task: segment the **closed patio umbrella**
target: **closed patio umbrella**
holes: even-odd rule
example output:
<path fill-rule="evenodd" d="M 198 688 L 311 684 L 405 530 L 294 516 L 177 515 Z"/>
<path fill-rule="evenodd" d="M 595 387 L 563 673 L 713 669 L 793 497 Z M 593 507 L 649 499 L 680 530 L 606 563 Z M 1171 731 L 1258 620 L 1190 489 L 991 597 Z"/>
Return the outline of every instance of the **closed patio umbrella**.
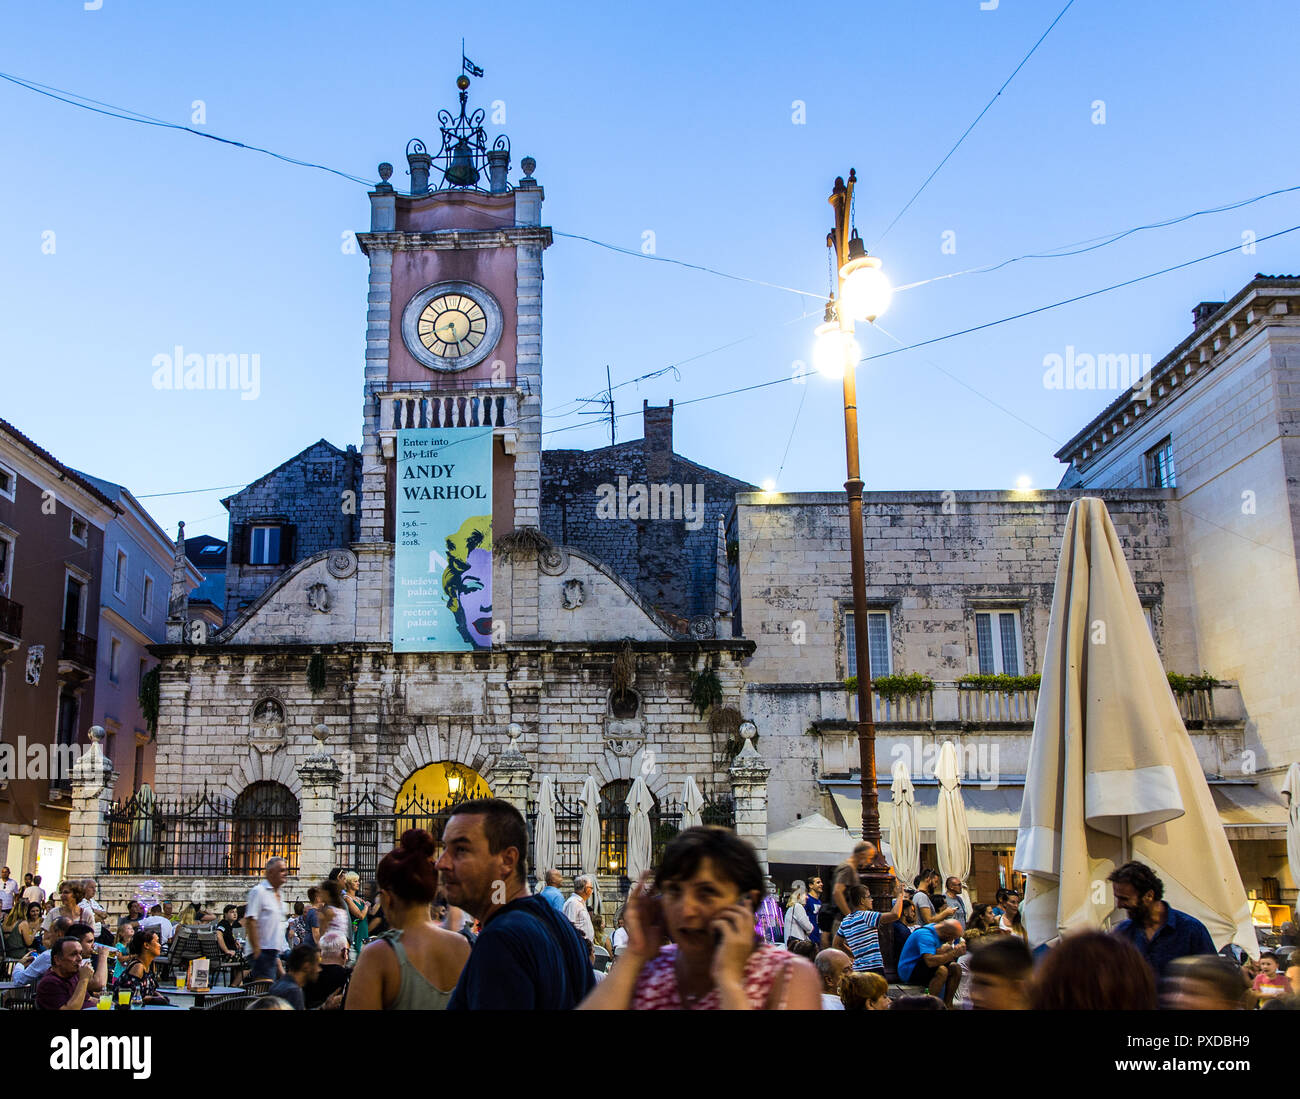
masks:
<path fill-rule="evenodd" d="M 1079 498 L 1071 506 L 1058 565 L 1014 864 L 1028 876 L 1022 915 L 1031 945 L 1041 943 L 1071 929 L 1102 926 L 1113 910 L 1113 894 L 1104 882 L 1113 869 L 1132 858 L 1149 865 L 1164 882 L 1164 900 L 1204 922 L 1217 948 L 1234 941 L 1255 957 L 1258 951 L 1245 892 L 1207 784 L 1169 686 L 1111 518 L 1100 498 Z"/>
<path fill-rule="evenodd" d="M 697 785 L 693 776 L 687 775 L 683 782 L 681 825 L 682 830 L 701 825 L 700 811 L 704 804 L 704 799 Z"/>
<path fill-rule="evenodd" d="M 551 776 L 544 774 L 540 782 L 534 837 L 534 863 L 533 870 L 538 880 L 544 884 L 544 875 L 546 870 L 553 869 L 556 857 L 556 832 L 554 784 Z"/>
<path fill-rule="evenodd" d="M 580 836 L 580 861 L 583 873 L 595 879 L 599 864 L 601 836 L 601 829 L 599 816 L 600 794 L 598 785 L 594 777 L 589 775 L 584 782 L 580 798 L 582 813 Z M 598 914 L 601 910 L 601 893 L 598 887 L 592 898 L 593 908 Z"/>
<path fill-rule="evenodd" d="M 962 892 L 966 913 L 970 912 L 971 904 L 965 888 L 971 867 L 971 847 L 965 806 L 960 786 L 961 771 L 956 747 L 952 741 L 945 741 L 941 747 L 936 766 L 936 778 L 939 784 L 936 827 L 936 840 L 939 869 L 946 882 L 948 877 L 956 877 L 963 883 Z"/>
<path fill-rule="evenodd" d="M 653 796 L 643 778 L 638 775 L 631 787 L 625 801 L 630 813 L 628 828 L 627 875 L 633 882 L 637 881 L 642 873 L 651 868 L 652 850 L 651 824 L 649 814 L 654 804 Z"/>
<path fill-rule="evenodd" d="M 1300 763 L 1291 763 L 1282 790 L 1288 805 L 1287 828 L 1286 832 L 1288 861 L 1293 882 L 1300 883 Z"/>
<path fill-rule="evenodd" d="M 891 800 L 893 812 L 890 841 L 896 874 L 904 884 L 910 884 L 920 871 L 920 833 L 915 804 L 915 793 L 907 763 L 900 759 L 895 762 L 892 772 Z"/>

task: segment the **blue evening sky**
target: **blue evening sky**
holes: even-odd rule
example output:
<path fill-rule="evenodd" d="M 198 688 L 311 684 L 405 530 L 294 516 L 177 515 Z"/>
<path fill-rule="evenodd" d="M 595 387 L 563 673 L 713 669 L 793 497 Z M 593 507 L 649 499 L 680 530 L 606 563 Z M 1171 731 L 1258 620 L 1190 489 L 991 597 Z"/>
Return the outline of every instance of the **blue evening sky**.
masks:
<path fill-rule="evenodd" d="M 536 157 L 547 225 L 640 252 L 649 231 L 657 254 L 820 295 L 827 289 L 828 190 L 836 174 L 859 171 L 857 226 L 899 286 L 1300 184 L 1294 113 L 1294 4 L 1285 0 L 1142 2 L 1078 0 L 949 162 L 883 241 L 878 237 L 1060 10 L 1065 0 L 924 0 L 847 3 L 837 24 L 826 9 L 780 3 L 615 5 L 391 3 L 111 0 L 88 12 L 83 0 L 0 1 L 0 70 L 183 124 L 202 100 L 206 131 L 372 179 L 384 159 L 405 186 L 404 144 L 414 135 L 436 144 L 435 110 L 454 104 L 461 40 L 487 75 L 473 84 L 472 103 L 503 102 L 515 159 Z M 343 250 L 344 233 L 369 227 L 366 186 L 187 134 L 105 118 L 0 81 L 0 413 L 66 462 L 147 495 L 208 488 L 145 501 L 162 524 L 225 536 L 223 497 L 323 436 L 340 446 L 360 441 L 367 261 Z M 1052 453 L 1117 393 L 1046 390 L 1043 358 L 1064 352 L 1149 354 L 1155 362 L 1189 332 L 1194 303 L 1231 295 L 1255 273 L 1300 270 L 1300 232 L 1074 305 L 867 364 L 858 371 L 868 489 L 1004 488 L 1026 473 L 1037 487 L 1054 487 L 1063 471 Z M 678 363 L 674 373 L 616 391 L 619 439 L 639 438 L 641 401 L 681 401 L 788 375 L 809 353 L 818 300 L 557 238 L 545 258 L 545 445 L 590 448 L 607 441 L 608 425 L 572 415 L 573 399 L 603 388 L 607 363 L 616 383 Z M 902 343 L 924 340 L 1134 277 L 1300 223 L 1298 195 L 1139 234 L 1098 251 L 939 281 L 900 293 L 880 323 Z M 682 407 L 675 418 L 677 452 L 754 483 L 778 475 L 781 490 L 838 490 L 845 474 L 839 386 L 817 378 Z M 259 354 L 261 395 L 154 390 L 152 358 L 179 345 L 189 352 Z M 867 354 L 899 346 L 883 333 L 862 334 Z"/>

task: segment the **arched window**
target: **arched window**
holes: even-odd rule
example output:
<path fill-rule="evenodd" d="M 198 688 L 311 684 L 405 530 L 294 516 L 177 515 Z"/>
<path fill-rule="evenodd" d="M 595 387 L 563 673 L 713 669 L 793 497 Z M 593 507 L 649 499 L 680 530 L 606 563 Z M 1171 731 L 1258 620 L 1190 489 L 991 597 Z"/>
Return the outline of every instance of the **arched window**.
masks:
<path fill-rule="evenodd" d="M 235 800 L 232 811 L 233 822 L 230 863 L 230 873 L 252 875 L 261 873 L 269 859 L 279 857 L 287 859 L 289 874 L 297 873 L 300 838 L 300 811 L 298 801 L 290 790 L 278 781 L 258 781 L 246 787 Z"/>

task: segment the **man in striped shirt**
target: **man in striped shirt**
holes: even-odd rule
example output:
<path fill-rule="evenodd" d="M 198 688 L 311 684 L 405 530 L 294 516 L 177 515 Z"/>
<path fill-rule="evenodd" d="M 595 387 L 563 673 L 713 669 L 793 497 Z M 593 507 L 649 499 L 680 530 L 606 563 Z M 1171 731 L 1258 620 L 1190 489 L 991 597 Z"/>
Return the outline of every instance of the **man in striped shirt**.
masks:
<path fill-rule="evenodd" d="M 853 972 L 874 972 L 884 976 L 885 970 L 879 937 L 879 930 L 901 918 L 905 898 L 900 882 L 896 886 L 896 898 L 893 908 L 889 912 L 880 913 L 873 910 L 870 893 L 864 885 L 850 885 L 843 891 L 851 912 L 841 922 L 835 937 L 834 947 L 851 955 Z"/>

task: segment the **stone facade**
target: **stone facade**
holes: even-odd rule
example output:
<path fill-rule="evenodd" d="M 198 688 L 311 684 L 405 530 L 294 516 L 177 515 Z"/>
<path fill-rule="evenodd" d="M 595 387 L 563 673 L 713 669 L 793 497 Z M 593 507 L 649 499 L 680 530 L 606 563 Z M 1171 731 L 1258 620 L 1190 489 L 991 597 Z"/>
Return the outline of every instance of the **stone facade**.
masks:
<path fill-rule="evenodd" d="M 1022 709 L 995 713 L 972 711 L 973 693 L 958 689 L 958 678 L 977 672 L 975 614 L 991 610 L 1017 611 L 1024 673 L 1037 672 L 1046 637 L 1058 556 L 1069 507 L 1078 492 L 867 493 L 863 497 L 868 609 L 887 614 L 892 674 L 924 673 L 937 683 L 933 697 L 912 706 L 878 707 L 877 772 L 886 790 L 898 749 L 933 760 L 938 741 L 957 734 L 972 759 L 996 760 L 1018 807 L 1032 725 L 1032 697 L 1010 700 Z M 746 667 L 745 711 L 759 727 L 763 751 L 772 764 L 768 801 L 774 830 L 788 826 L 800 814 L 816 811 L 835 817 L 825 776 L 856 772 L 855 703 L 843 686 L 848 666 L 846 612 L 853 611 L 847 506 L 841 493 L 739 495 L 731 527 L 739 548 L 738 629 L 758 646 Z M 1154 636 L 1170 671 L 1200 671 L 1177 516 L 1168 509 L 1170 490 L 1102 492 L 1122 541 L 1140 596 L 1150 612 Z M 1208 760 L 1221 748 L 1218 737 L 1204 748 Z"/>
<path fill-rule="evenodd" d="M 241 614 L 296 562 L 332 547 L 348 545 L 356 535 L 360 495 L 360 466 L 355 446 L 342 450 L 322 439 L 222 502 L 229 512 L 230 537 L 225 590 L 225 621 L 229 623 Z M 256 546 L 253 531 L 258 527 L 278 528 L 278 551 L 269 562 Z"/>
<path fill-rule="evenodd" d="M 714 614 L 717 521 L 730 513 L 737 493 L 754 491 L 756 487 L 685 459 L 673 451 L 673 407 L 651 408 L 647 402 L 643 408 L 644 438 L 591 451 L 549 450 L 542 453 L 542 530 L 558 542 L 584 550 L 633 583 L 640 595 L 657 610 L 683 618 Z M 698 519 L 608 517 L 602 513 L 602 485 L 618 489 L 621 477 L 627 485 L 677 486 L 703 501 Z"/>

